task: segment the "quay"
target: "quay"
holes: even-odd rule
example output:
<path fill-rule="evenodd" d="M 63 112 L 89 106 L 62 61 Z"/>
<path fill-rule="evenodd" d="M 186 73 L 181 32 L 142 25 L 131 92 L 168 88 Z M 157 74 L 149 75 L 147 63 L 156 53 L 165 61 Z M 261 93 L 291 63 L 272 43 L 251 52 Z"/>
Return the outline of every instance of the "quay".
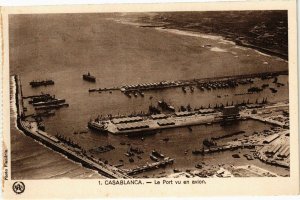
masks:
<path fill-rule="evenodd" d="M 131 170 L 129 170 L 127 174 L 130 175 L 134 175 L 144 172 L 148 171 L 162 167 L 164 167 L 169 164 L 173 164 L 174 163 L 174 159 L 168 158 L 166 158 L 162 160 L 154 163 L 148 164 L 145 165 Z"/>
<path fill-rule="evenodd" d="M 207 154 L 220 152 L 229 150 L 232 151 L 239 149 L 243 149 L 245 148 L 252 149 L 256 147 L 257 146 L 262 146 L 258 144 L 253 144 L 249 143 L 247 144 L 241 144 L 231 145 L 215 146 L 205 149 L 195 150 L 191 152 L 194 154 L 203 154 L 201 155 Z"/>
<path fill-rule="evenodd" d="M 250 112 L 254 110 L 252 109 L 246 109 L 240 112 L 241 117 L 248 119 L 251 119 L 263 122 L 263 123 L 267 123 L 272 125 L 277 126 L 284 128 L 288 128 L 289 127 L 289 123 L 287 122 L 283 122 L 276 120 L 272 119 L 272 117 L 266 117 L 260 116 L 257 114 L 252 113 Z M 256 110 L 261 111 L 259 110 L 273 109 L 285 107 L 288 107 L 288 104 L 276 104 L 278 105 L 266 106 L 268 107 L 259 108 Z"/>
<path fill-rule="evenodd" d="M 167 81 L 163 81 L 152 83 L 142 83 L 130 85 L 123 85 L 119 87 L 93 89 L 89 89 L 89 92 L 97 92 L 119 90 L 129 97 L 131 93 L 135 94 L 138 93 L 142 93 L 142 91 L 159 90 L 171 88 L 182 87 L 186 93 L 185 87 L 189 87 L 193 93 L 194 89 L 193 86 L 195 86 L 202 91 L 205 89 L 209 90 L 214 89 L 230 88 L 235 87 L 239 84 L 245 84 L 252 83 L 252 80 L 248 79 L 256 78 L 267 79 L 279 76 L 280 75 L 287 75 L 288 71 L 284 71 L 270 72 L 250 74 L 245 75 L 227 76 L 208 78 L 195 79 L 187 80 Z"/>
<path fill-rule="evenodd" d="M 195 125 L 209 125 L 213 123 L 218 123 L 222 121 L 221 114 L 220 112 L 216 112 L 211 114 L 201 114 L 198 112 L 189 112 L 180 112 L 170 115 L 163 119 L 158 119 L 154 117 L 146 117 L 142 118 L 140 117 L 115 119 L 103 121 L 97 120 L 97 119 L 88 123 L 88 127 L 96 130 L 102 132 L 108 132 L 114 134 L 127 134 L 140 133 L 159 130 L 172 128 L 192 126 Z M 122 123 L 115 123 L 120 122 Z"/>
<path fill-rule="evenodd" d="M 83 154 L 79 151 L 72 147 L 61 142 L 56 137 L 38 129 L 37 123 L 28 121 L 25 118 L 23 102 L 22 86 L 20 80 L 19 76 L 14 76 L 15 81 L 16 85 L 16 94 L 15 99 L 16 97 L 17 111 L 17 124 L 18 128 L 24 132 L 27 136 L 29 136 L 35 140 L 42 143 L 51 149 L 58 152 L 79 163 L 86 167 L 97 171 L 101 174 L 109 178 L 121 178 L 126 179 L 131 177 L 127 175 L 124 171 L 113 166 L 105 164 L 101 161 L 95 160 Z"/>

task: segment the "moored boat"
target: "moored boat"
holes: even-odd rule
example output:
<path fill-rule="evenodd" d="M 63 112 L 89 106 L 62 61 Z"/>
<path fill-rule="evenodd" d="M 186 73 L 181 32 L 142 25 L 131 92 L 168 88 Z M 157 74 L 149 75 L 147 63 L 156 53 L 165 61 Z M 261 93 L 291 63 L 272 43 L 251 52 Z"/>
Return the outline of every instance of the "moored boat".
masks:
<path fill-rule="evenodd" d="M 91 82 L 96 82 L 96 78 L 93 76 L 88 72 L 88 74 L 83 74 L 83 80 L 85 80 Z"/>

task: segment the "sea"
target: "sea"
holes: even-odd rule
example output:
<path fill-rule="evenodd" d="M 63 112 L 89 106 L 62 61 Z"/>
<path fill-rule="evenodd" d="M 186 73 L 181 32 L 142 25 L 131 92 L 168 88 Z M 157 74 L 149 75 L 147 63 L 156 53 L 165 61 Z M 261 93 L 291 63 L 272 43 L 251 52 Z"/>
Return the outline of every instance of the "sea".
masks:
<path fill-rule="evenodd" d="M 262 163 L 258 160 L 248 161 L 244 158 L 237 160 L 227 153 L 221 153 L 207 157 L 195 156 L 191 154 L 192 149 L 200 148 L 204 138 L 230 133 L 243 130 L 250 136 L 255 131 L 263 131 L 271 126 L 255 121 L 243 121 L 224 128 L 220 125 L 202 126 L 194 126 L 191 131 L 186 128 L 169 129 L 161 131 L 154 135 L 133 138 L 129 138 L 123 135 L 105 135 L 92 131 L 87 128 L 88 121 L 98 116 L 119 115 L 127 115 L 147 112 L 150 105 L 157 105 L 157 101 L 163 100 L 172 105 L 178 110 L 182 106 L 189 105 L 193 108 L 208 107 L 223 103 L 224 104 L 240 103 L 244 101 L 255 102 L 267 98 L 269 102 L 288 101 L 288 76 L 284 75 L 278 77 L 278 82 L 285 84 L 278 88 L 269 80 L 256 79 L 251 86 L 260 86 L 266 83 L 277 89 L 278 93 L 273 93 L 268 89 L 256 94 L 245 94 L 250 85 L 243 85 L 234 89 L 226 89 L 201 92 L 197 89 L 193 92 L 188 89 L 184 94 L 180 88 L 176 88 L 159 91 L 146 92 L 144 97 L 140 96 L 129 98 L 119 91 L 96 93 L 89 93 L 88 90 L 94 88 L 106 88 L 118 86 L 165 81 L 184 80 L 246 74 L 284 70 L 288 70 L 288 62 L 279 58 L 261 53 L 255 50 L 238 46 L 231 42 L 215 36 L 187 32 L 182 30 L 141 27 L 136 23 L 129 23 L 120 16 L 105 14 L 49 14 L 27 15 L 10 15 L 9 20 L 9 34 L 10 75 L 20 75 L 24 96 L 48 93 L 60 99 L 66 99 L 69 107 L 56 110 L 55 116 L 44 119 L 46 131 L 52 135 L 60 134 L 81 145 L 85 150 L 90 151 L 102 145 L 112 144 L 116 149 L 106 153 L 98 153 L 94 156 L 114 165 L 124 163 L 123 169 L 133 168 L 151 162 L 149 155 L 154 148 L 169 157 L 175 158 L 174 166 L 164 170 L 170 173 L 175 167 L 183 170 L 193 168 L 197 162 L 206 162 L 212 164 L 218 164 L 222 163 L 239 165 L 254 164 L 283 175 L 289 174 L 287 170 Z M 11 149 L 12 179 L 85 178 L 104 178 L 96 172 L 85 168 L 35 141 L 18 130 L 15 124 L 16 117 L 13 97 L 14 87 L 11 83 Z M 125 155 L 130 145 L 145 150 L 142 159 L 134 158 L 135 162 L 131 163 Z M 29 82 L 33 80 L 43 80 L 52 79 L 56 85 L 44 87 L 31 88 Z M 82 75 L 89 72 L 97 78 L 96 83 L 87 82 L 82 80 Z M 157 172 L 148 172 L 147 176 L 156 178 Z M 32 111 L 27 103 L 28 115 Z M 168 142 L 164 142 L 163 138 L 169 138 Z"/>

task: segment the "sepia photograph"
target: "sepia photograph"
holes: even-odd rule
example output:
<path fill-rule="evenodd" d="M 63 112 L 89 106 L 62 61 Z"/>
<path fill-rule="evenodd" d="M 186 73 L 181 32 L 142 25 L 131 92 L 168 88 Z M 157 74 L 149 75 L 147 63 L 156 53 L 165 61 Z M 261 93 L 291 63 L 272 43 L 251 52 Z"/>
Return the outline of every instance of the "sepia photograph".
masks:
<path fill-rule="evenodd" d="M 8 151 L 10 164 L 9 177 L 14 182 L 13 191 L 18 194 L 25 190 L 26 180 L 106 180 L 104 185 L 149 184 L 161 180 L 165 185 L 181 179 L 195 181 L 199 184 L 205 184 L 207 180 L 247 178 L 290 178 L 292 158 L 290 134 L 298 134 L 290 132 L 290 98 L 291 94 L 289 32 L 289 9 L 181 11 L 88 12 L 52 13 L 8 13 L 8 47 L 10 118 Z"/>

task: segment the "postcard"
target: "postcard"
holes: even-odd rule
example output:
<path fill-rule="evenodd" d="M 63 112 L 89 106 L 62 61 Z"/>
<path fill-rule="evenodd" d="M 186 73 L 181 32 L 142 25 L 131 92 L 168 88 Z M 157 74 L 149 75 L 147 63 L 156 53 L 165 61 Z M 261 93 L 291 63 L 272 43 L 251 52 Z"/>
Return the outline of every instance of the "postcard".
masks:
<path fill-rule="evenodd" d="M 299 152 L 297 46 L 296 1 L 266 1 L 202 3 L 129 4 L 22 7 L 2 7 L 1 12 L 3 107 L 3 165 L 2 190 L 6 199 L 78 198 L 117 197 L 159 197 L 176 196 L 185 197 L 215 195 L 290 195 L 299 193 Z"/>

